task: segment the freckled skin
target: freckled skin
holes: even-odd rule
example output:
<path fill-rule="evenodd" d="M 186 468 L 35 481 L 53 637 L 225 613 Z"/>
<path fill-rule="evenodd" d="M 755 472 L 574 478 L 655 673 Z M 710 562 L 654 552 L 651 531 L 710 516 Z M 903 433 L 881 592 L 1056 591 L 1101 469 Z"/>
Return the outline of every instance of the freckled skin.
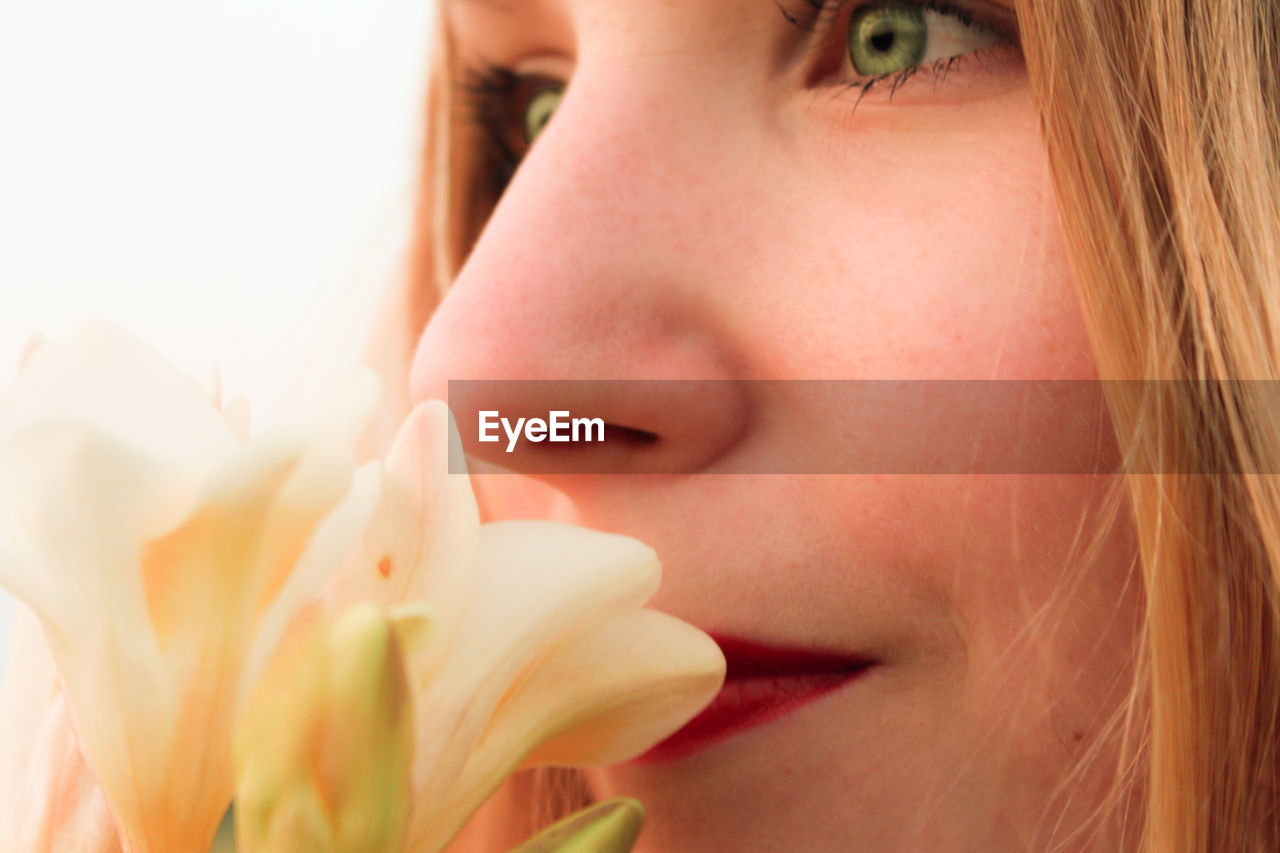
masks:
<path fill-rule="evenodd" d="M 954 69 L 943 83 L 922 75 L 888 95 L 813 89 L 802 58 L 782 62 L 800 37 L 771 4 L 747 0 L 559 0 L 504 12 L 473 2 L 455 3 L 450 16 L 464 55 L 506 64 L 542 54 L 571 58 L 572 86 L 503 197 L 414 355 L 413 394 L 443 397 L 450 378 L 1093 379 L 1093 361 L 1070 273 L 1034 106 L 1020 61 L 1007 55 Z M 1109 741 L 1065 793 L 1057 786 L 1099 736 L 1128 685 L 1138 596 L 1126 582 L 1136 545 L 1125 517 L 1105 526 L 1107 496 L 1120 484 L 1107 476 L 892 475 L 824 476 L 550 477 L 567 498 L 545 514 L 639 537 L 657 549 L 665 570 L 656 605 L 705 629 L 780 644 L 872 655 L 876 672 L 773 724 L 755 728 L 675 762 L 612 767 L 589 776 L 599 795 L 636 795 L 649 811 L 641 850 L 1040 850 L 1065 839 L 1103 801 L 1116 756 Z M 658 435 L 658 445 L 694 470 L 712 457 L 747 471 L 784 451 L 837 459 L 849 440 L 838 413 L 769 385 L 741 401 L 751 420 L 734 432 L 712 417 L 703 433 L 687 433 L 691 402 L 664 399 L 619 423 Z M 1117 849 L 1112 827 L 1067 840 L 1061 849 Z M 966 426 L 977 434 L 1008 421 L 1009 411 L 992 410 Z M 480 484 L 494 494 L 517 488 L 517 478 L 494 477 Z M 1032 439 L 1054 419 L 1031 410 L 1027 422 Z M 922 423 L 942 441 L 955 426 Z"/>

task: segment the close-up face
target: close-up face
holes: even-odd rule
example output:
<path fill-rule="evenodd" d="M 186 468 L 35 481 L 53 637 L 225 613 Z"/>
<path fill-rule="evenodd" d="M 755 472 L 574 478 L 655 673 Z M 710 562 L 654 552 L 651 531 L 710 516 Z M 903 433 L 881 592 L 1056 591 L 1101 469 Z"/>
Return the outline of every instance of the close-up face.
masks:
<path fill-rule="evenodd" d="M 1116 848 L 1119 830 L 1108 808 L 1116 788 L 1117 734 L 1130 692 L 1139 597 L 1132 574 L 1136 545 L 1110 475 L 1021 473 L 1045 456 L 1093 445 L 1098 425 L 1027 407 L 979 406 L 962 426 L 923 413 L 910 429 L 851 431 L 854 413 L 787 380 L 1090 380 L 1098 375 L 1067 256 L 1045 148 L 1011 6 L 985 0 L 933 3 L 794 0 L 442 0 L 450 53 L 454 209 L 466 211 L 461 266 L 417 345 L 412 375 L 413 398 L 447 397 L 449 380 L 771 380 L 708 385 L 637 384 L 634 395 L 583 391 L 572 402 L 622 436 L 611 450 L 565 448 L 561 457 L 608 452 L 609 474 L 537 473 L 562 495 L 540 514 L 638 538 L 656 549 L 664 573 L 654 605 L 713 634 L 730 650 L 730 677 L 717 713 L 733 722 L 626 764 L 589 773 L 593 795 L 636 795 L 649 812 L 641 850 L 980 850 Z M 914 471 L 900 460 L 890 472 L 849 473 L 848 446 L 955 444 L 957 433 L 978 443 L 997 433 L 1030 446 L 1026 468 L 998 474 Z M 549 385 L 501 385 L 475 407 L 454 412 L 465 428 L 478 408 L 527 414 L 566 408 Z M 494 507 L 527 483 L 514 475 L 480 477 Z M 470 445 L 479 463 L 507 464 L 502 445 Z"/>

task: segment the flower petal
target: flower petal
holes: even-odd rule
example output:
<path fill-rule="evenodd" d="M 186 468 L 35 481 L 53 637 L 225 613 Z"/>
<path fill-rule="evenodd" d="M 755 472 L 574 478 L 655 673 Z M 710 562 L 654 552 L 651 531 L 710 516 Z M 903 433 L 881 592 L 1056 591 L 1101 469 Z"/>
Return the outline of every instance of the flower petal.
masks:
<path fill-rule="evenodd" d="M 223 407 L 223 415 L 236 440 L 243 444 L 249 440 L 250 433 L 251 415 L 247 400 L 243 397 L 236 397 Z"/>
<path fill-rule="evenodd" d="M 379 464 L 375 462 L 362 466 L 353 474 L 351 487 L 339 505 L 320 521 L 289 577 L 274 600 L 263 614 L 254 637 L 242 680 L 244 688 L 251 688 L 273 654 L 291 619 L 302 605 L 334 577 L 339 568 L 350 563 L 359 547 L 363 531 L 368 527 L 382 489 L 383 473 Z"/>
<path fill-rule="evenodd" d="M 523 762 L 523 768 L 541 765 L 586 766 L 616 763 L 634 758 L 680 728 L 713 700 L 724 681 L 726 664 L 722 651 L 708 635 L 682 621 L 661 612 L 644 609 L 602 624 L 542 661 L 497 716 L 481 749 L 518 752 L 522 744 L 541 743 Z"/>
<path fill-rule="evenodd" d="M 1 578 L 35 608 L 64 684 L 67 702 L 76 717 L 80 746 L 119 818 L 137 828 L 142 810 L 133 795 L 164 786 L 165 779 L 145 779 L 167 765 L 165 733 L 171 729 L 173 692 L 165 689 L 160 652 L 149 626 L 148 609 L 138 569 L 139 543 L 164 528 L 189 504 L 190 485 L 174 477 L 168 468 L 113 438 L 76 423 L 53 422 L 26 428 L 0 447 L 0 505 L 8 524 L 7 537 L 26 570 L 19 584 L 7 573 Z"/>
<path fill-rule="evenodd" d="M 245 682 L 251 682 L 295 609 L 321 586 L 351 554 L 373 508 L 370 494 L 377 489 L 376 472 L 368 471 L 352 491 L 353 444 L 371 417 L 378 390 L 376 378 L 364 370 L 351 376 L 324 400 L 317 424 L 304 439 L 299 429 L 279 428 L 258 436 L 216 473 L 201 498 L 199 510 L 168 535 L 150 543 L 142 561 L 156 633 L 166 638 L 173 626 L 190 623 L 187 615 L 212 601 L 223 600 L 222 616 L 243 627 L 245 634 L 259 633 Z M 224 626 L 216 620 L 204 625 L 207 633 L 221 633 Z M 238 611 L 242 598 L 251 605 L 248 614 Z"/>
<path fill-rule="evenodd" d="M 245 668 L 242 688 L 252 687 L 296 610 L 353 560 L 382 494 L 384 477 L 379 464 L 371 461 L 350 476 L 355 444 L 373 417 L 379 391 L 377 376 L 368 370 L 359 370 L 352 373 L 322 400 L 310 444 L 290 484 L 277 500 L 277 506 L 289 508 L 289 519 L 297 519 L 299 510 L 309 505 L 313 514 L 307 521 L 311 531 L 303 536 L 301 552 L 297 553 L 299 540 L 279 540 L 279 532 L 290 528 L 277 517 L 266 522 L 283 547 L 283 556 L 267 557 L 276 570 L 264 573 L 257 603 L 257 630 Z"/>
<path fill-rule="evenodd" d="M 106 604 L 118 609 L 109 618 L 145 625 L 146 613 L 136 569 L 139 542 L 172 526 L 190 504 L 193 486 L 154 459 L 105 434 L 72 422 L 49 422 L 22 430 L 0 446 L 0 514 L 5 520 L 5 541 L 14 553 L 0 562 L 0 581 L 41 616 L 56 653 L 60 644 L 102 626 Z"/>
<path fill-rule="evenodd" d="M 56 671 L 34 616 L 22 608 L 15 618 L 11 649 L 0 712 L 0 825 L 5 827 L 5 848 L 26 853 L 58 853 L 67 849 L 87 853 L 119 853 L 121 848 L 113 816 L 80 752 L 71 723 L 71 716 L 58 687 Z"/>
<path fill-rule="evenodd" d="M 147 542 L 141 554 L 141 575 L 145 589 L 150 622 L 163 649 L 198 654 L 206 635 L 226 632 L 220 618 L 244 619 L 244 599 L 257 597 L 257 587 L 264 575 L 278 576 L 296 561 L 313 529 L 318 511 L 310 500 L 302 509 L 288 503 L 285 492 L 298 476 L 302 461 L 298 437 L 277 431 L 252 442 L 224 466 L 215 470 L 200 492 L 195 511 L 168 532 Z M 320 483 L 326 493 L 317 497 L 321 507 L 333 502 L 331 483 Z M 193 612 L 220 616 L 216 619 L 191 619 Z"/>
<path fill-rule="evenodd" d="M 67 420 L 91 425 L 124 443 L 180 466 L 187 476 L 197 476 L 210 461 L 235 449 L 236 439 L 217 409 L 210 405 L 197 383 L 173 367 L 146 344 L 115 324 L 96 320 L 81 327 L 67 340 L 45 343 L 32 352 L 11 387 L 0 398 L 0 441 L 26 426 L 50 420 Z"/>
<path fill-rule="evenodd" d="M 373 521 L 366 532 L 359 555 L 337 580 L 332 599 L 343 604 L 369 600 L 387 608 L 402 602 L 423 601 L 436 606 L 432 642 L 416 648 L 412 668 L 416 680 L 425 680 L 435 671 L 465 611 L 473 579 L 471 573 L 479 554 L 480 528 L 477 508 L 466 473 L 449 473 L 451 453 L 461 458 L 460 438 L 447 407 L 437 400 L 420 404 L 406 420 L 388 453 L 383 489 Z"/>
<path fill-rule="evenodd" d="M 653 550 L 633 539 L 550 522 L 513 521 L 484 525 L 476 588 L 485 592 L 474 596 L 439 672 L 425 683 L 411 670 L 417 692 L 414 783 L 418 795 L 409 837 L 415 850 L 429 837 L 445 841 L 460 824 L 450 826 L 449 835 L 440 836 L 441 818 L 436 807 L 451 797 L 450 792 L 499 707 L 540 656 L 617 615 L 642 605 L 658 586 L 659 566 Z"/>
<path fill-rule="evenodd" d="M 540 765 L 585 766 L 613 763 L 635 757 L 678 729 L 712 701 L 724 680 L 725 660 L 718 646 L 704 632 L 658 611 L 640 609 L 609 619 L 555 650 L 532 668 L 503 701 L 465 766 L 434 810 L 427 849 L 442 845 L 503 780 L 518 769 Z"/>
<path fill-rule="evenodd" d="M 257 575 L 260 581 L 255 616 L 260 617 L 276 598 L 302 553 L 302 549 L 321 518 L 336 506 L 350 486 L 355 446 L 373 416 L 379 393 L 379 380 L 372 370 L 360 369 L 349 375 L 322 400 L 297 468 L 269 512 L 264 526 L 274 535 L 263 544 L 265 570 Z M 301 542 L 288 531 L 298 533 L 305 529 Z"/>
<path fill-rule="evenodd" d="M 221 374 L 216 366 L 210 366 L 197 384 L 201 391 L 212 406 L 217 410 L 222 410 L 222 391 Z"/>
<path fill-rule="evenodd" d="M 115 853 L 122 848 L 111 810 L 81 754 L 74 732 L 71 713 L 59 695 L 48 711 L 37 734 L 27 773 L 16 776 L 13 780 L 22 786 L 22 798 L 13 810 L 18 821 L 7 825 L 7 844 L 13 844 L 15 850 L 59 852 L 69 850 Z"/>

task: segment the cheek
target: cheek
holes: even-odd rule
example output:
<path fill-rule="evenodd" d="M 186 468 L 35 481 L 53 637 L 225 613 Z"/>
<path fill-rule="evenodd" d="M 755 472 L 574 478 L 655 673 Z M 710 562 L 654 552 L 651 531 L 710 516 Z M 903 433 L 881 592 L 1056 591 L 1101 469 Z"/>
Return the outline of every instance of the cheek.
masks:
<path fill-rule="evenodd" d="M 860 136 L 855 129 L 841 146 L 816 146 L 797 157 L 780 230 L 785 233 L 775 279 L 789 282 L 784 296 L 752 290 L 742 304 L 744 327 L 773 329 L 742 345 L 770 375 L 843 378 L 971 379 L 1096 379 L 1092 353 L 1069 266 L 1043 146 L 1029 99 L 1012 97 L 982 109 L 968 109 L 964 126 L 930 131 L 892 126 L 888 111 L 867 112 Z M 874 493 L 862 484 L 833 484 L 829 506 L 844 518 L 883 518 L 874 546 L 895 559 L 899 585 L 924 601 L 944 602 L 967 661 L 952 688 L 967 731 L 1009 731 L 1009 773 L 1048 779 L 1100 728 L 1099 708 L 1112 709 L 1126 683 L 1139 602 L 1129 575 L 1136 547 L 1126 518 L 1115 516 L 1117 479 L 1082 476 L 887 478 Z M 1023 436 L 1092 446 L 1104 425 L 1086 418 L 1067 436 L 1047 409 L 1024 411 Z M 1007 422 L 1009 411 L 994 409 L 965 429 L 965 438 Z M 870 544 L 851 529 L 846 551 L 864 554 Z"/>
<path fill-rule="evenodd" d="M 1139 579 L 1132 571 L 1136 545 L 1116 477 L 932 477 L 832 478 L 821 485 L 821 528 L 843 538 L 823 546 L 852 556 L 843 572 L 824 581 L 828 601 L 840 601 L 843 620 L 856 625 L 874 624 L 891 649 L 889 677 L 902 723 L 930 746 L 921 779 L 939 779 L 938 791 L 916 779 L 918 796 L 964 802 L 974 796 L 973 813 L 986 813 L 994 804 L 977 791 L 1000 792 L 998 806 L 1021 815 L 1057 813 L 1060 782 L 1079 764 L 1082 785 L 1105 789 L 1116 763 L 1118 731 L 1108 729 L 1132 685 L 1134 643 L 1142 609 Z M 867 599 L 881 621 L 859 617 Z M 1083 795 L 1083 809 L 1099 801 Z M 951 785 L 957 777 L 965 781 L 959 792 Z"/>
<path fill-rule="evenodd" d="M 901 108 L 917 125 L 909 125 L 887 106 L 857 114 L 849 125 L 794 145 L 772 186 L 780 188 L 766 205 L 775 212 L 769 227 L 769 274 L 756 278 L 766 286 L 743 294 L 741 328 L 774 330 L 742 345 L 776 375 L 893 378 L 1092 378 L 1094 369 L 1077 297 L 1072 283 L 1042 142 L 1030 98 L 1022 91 L 953 112 L 946 107 Z M 925 125 L 920 113 L 942 111 Z"/>
<path fill-rule="evenodd" d="M 1018 780 L 1012 799 L 1031 814 L 1064 792 L 1058 787 L 1067 774 L 1078 768 L 1080 801 L 1093 804 L 1112 782 L 1122 733 L 1115 726 L 1133 683 L 1134 651 L 1143 609 L 1140 578 L 1134 562 L 1138 547 L 1124 501 L 1123 481 L 1118 477 L 991 478 L 973 485 L 966 540 L 959 541 L 966 560 L 956 565 L 951 593 L 969 663 L 958 711 L 970 731 L 1001 732 L 1001 750 L 992 760 L 1004 777 Z"/>

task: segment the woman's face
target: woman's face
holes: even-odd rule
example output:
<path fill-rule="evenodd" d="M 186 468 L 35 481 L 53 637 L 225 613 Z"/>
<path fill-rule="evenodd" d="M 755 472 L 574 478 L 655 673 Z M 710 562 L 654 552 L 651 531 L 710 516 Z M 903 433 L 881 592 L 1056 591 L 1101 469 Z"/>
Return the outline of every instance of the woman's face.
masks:
<path fill-rule="evenodd" d="M 637 795 L 650 814 L 643 842 L 658 850 L 870 849 L 1037 850 L 1071 837 L 1110 789 L 1115 755 L 1102 731 L 1128 690 L 1136 596 L 1126 582 L 1134 549 L 1125 519 L 1105 525 L 1113 481 L 1105 476 L 930 474 L 816 474 L 816 464 L 902 434 L 849 433 L 851 412 L 784 379 L 1089 379 L 1095 375 L 1010 6 L 978 0 L 939 7 L 838 2 L 821 14 L 808 0 L 442 0 L 456 55 L 455 115 L 484 115 L 474 138 L 493 132 L 521 163 L 420 342 L 413 367 L 414 398 L 445 397 L 447 379 L 755 379 L 702 394 L 677 383 L 637 386 L 634 394 L 578 392 L 571 408 L 636 431 L 608 450 L 611 474 L 541 476 L 568 497 L 553 512 L 590 527 L 637 536 L 658 550 L 665 577 L 654 605 L 709 631 L 806 660 L 804 652 L 870 665 L 825 693 L 794 673 L 758 679 L 765 694 L 803 696 L 692 746 L 591 774 L 598 795 Z M 1094 435 L 1031 403 L 1015 412 L 997 404 L 958 424 L 921 416 L 913 438 L 947 443 L 1020 424 L 1033 456 Z M 540 385 L 508 386 L 457 415 L 466 437 L 477 407 L 528 415 L 568 407 Z M 555 100 L 535 93 L 554 81 L 569 83 L 553 117 L 525 152 L 521 127 L 537 127 Z M 514 490 L 520 478 L 493 476 L 486 488 Z M 471 446 L 501 464 L 505 444 Z M 600 449 L 563 447 L 565 461 Z"/>

